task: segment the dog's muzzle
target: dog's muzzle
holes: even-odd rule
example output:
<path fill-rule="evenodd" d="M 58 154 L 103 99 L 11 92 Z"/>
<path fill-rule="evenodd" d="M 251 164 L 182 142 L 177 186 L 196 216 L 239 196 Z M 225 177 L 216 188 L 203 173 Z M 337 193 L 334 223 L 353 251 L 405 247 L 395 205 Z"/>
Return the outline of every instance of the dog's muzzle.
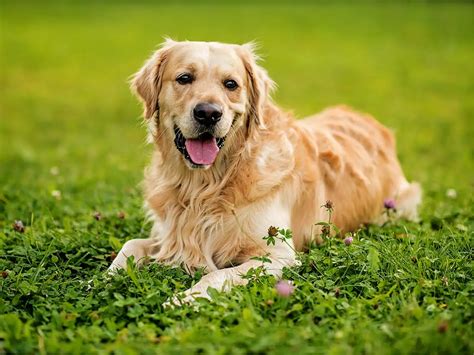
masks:
<path fill-rule="evenodd" d="M 185 138 L 179 128 L 175 125 L 174 129 L 175 137 L 174 142 L 178 150 L 191 165 L 196 168 L 208 166 L 213 164 L 217 157 L 217 155 L 223 146 L 225 141 L 225 137 L 218 138 L 209 133 L 204 133 L 195 138 Z"/>

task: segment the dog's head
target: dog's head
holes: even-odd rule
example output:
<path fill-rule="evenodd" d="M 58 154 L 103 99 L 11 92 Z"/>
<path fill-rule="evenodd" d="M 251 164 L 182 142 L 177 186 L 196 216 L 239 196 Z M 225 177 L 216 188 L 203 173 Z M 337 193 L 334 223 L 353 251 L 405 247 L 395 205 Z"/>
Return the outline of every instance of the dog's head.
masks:
<path fill-rule="evenodd" d="M 181 160 L 190 168 L 210 168 L 222 153 L 226 145 L 231 145 L 232 138 L 238 130 L 246 130 L 246 134 L 262 128 L 264 124 L 262 117 L 264 106 L 273 84 L 263 69 L 257 65 L 252 44 L 236 45 L 211 42 L 177 42 L 168 40 L 151 57 L 132 79 L 132 88 L 144 104 L 144 116 L 156 131 L 155 140 L 169 140 L 170 145 L 174 142 L 175 154 L 181 155 Z"/>

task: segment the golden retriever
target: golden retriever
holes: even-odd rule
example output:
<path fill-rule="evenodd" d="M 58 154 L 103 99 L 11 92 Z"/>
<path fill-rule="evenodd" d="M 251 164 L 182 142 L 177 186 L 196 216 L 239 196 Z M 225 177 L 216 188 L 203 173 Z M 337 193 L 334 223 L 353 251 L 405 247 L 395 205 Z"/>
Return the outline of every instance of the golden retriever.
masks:
<path fill-rule="evenodd" d="M 320 232 L 313 224 L 328 218 L 328 211 L 321 207 L 328 199 L 335 205 L 332 222 L 344 232 L 351 231 L 366 223 L 379 223 L 383 221 L 383 201 L 387 198 L 395 199 L 397 206 L 397 217 L 417 219 L 417 206 L 422 199 L 419 184 L 407 182 L 397 159 L 393 134 L 370 116 L 342 107 L 329 108 L 318 114 L 301 120 L 296 120 L 273 103 L 269 96 L 274 86 L 266 71 L 258 65 L 252 44 L 237 45 L 212 42 L 176 42 L 168 39 L 132 78 L 132 89 L 143 103 L 150 139 L 155 147 L 152 161 L 145 174 L 145 200 L 153 224 L 150 239 L 136 239 L 127 241 L 110 267 L 110 271 L 125 267 L 127 257 L 132 256 L 138 262 L 148 257 L 162 263 L 184 266 L 191 273 L 201 267 L 208 272 L 195 286 L 185 292 L 184 301 L 191 301 L 195 297 L 207 297 L 208 286 L 222 290 L 246 282 L 241 276 L 251 268 L 262 265 L 254 256 L 267 255 L 272 262 L 265 267 L 269 273 L 279 277 L 283 267 L 295 264 L 295 251 L 303 250 Z M 261 238 L 266 235 L 270 225 L 293 230 L 293 238 L 284 243 L 279 240 L 270 246 Z"/>

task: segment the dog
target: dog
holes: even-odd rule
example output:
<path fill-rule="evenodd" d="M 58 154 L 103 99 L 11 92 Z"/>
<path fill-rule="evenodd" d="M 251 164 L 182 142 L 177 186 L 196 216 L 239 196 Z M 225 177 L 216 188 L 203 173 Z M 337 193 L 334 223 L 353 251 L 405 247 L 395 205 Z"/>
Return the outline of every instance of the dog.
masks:
<path fill-rule="evenodd" d="M 267 256 L 266 272 L 280 278 L 283 268 L 295 265 L 295 252 L 305 250 L 321 232 L 321 226 L 315 226 L 315 222 L 327 220 L 330 211 L 320 207 L 329 200 L 334 207 L 331 222 L 339 228 L 341 235 L 368 223 L 384 223 L 383 202 L 387 197 L 396 201 L 396 217 L 416 220 L 421 191 L 420 184 L 407 182 L 398 160 L 393 133 L 369 115 L 359 113 L 343 106 L 333 107 L 305 119 L 297 120 L 276 106 L 269 97 L 275 85 L 258 62 L 254 44 L 235 45 L 212 42 L 199 42 L 167 40 L 132 78 L 130 87 L 143 104 L 149 139 L 155 147 L 151 163 L 145 171 L 144 191 L 146 208 L 153 223 L 150 238 L 128 240 L 109 268 L 110 273 L 126 266 L 127 258 L 132 256 L 139 265 L 146 257 L 168 265 L 183 266 L 190 274 L 201 268 L 208 273 L 181 297 L 183 302 L 191 302 L 197 297 L 209 298 L 206 290 L 211 287 L 224 292 L 234 285 L 246 284 L 243 274 L 263 264 L 254 256 Z M 277 238 L 274 245 L 263 240 L 271 226 L 292 230 L 293 237 L 284 241 Z"/>

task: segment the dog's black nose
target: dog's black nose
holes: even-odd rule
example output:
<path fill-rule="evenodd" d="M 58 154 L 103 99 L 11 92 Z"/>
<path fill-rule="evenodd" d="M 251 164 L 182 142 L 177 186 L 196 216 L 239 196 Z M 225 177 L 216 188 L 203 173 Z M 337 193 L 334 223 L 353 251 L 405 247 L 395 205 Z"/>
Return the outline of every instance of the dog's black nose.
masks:
<path fill-rule="evenodd" d="M 201 124 L 207 126 L 215 125 L 216 123 L 220 121 L 222 115 L 222 111 L 218 105 L 210 103 L 199 103 L 194 107 L 193 113 L 195 120 Z"/>

